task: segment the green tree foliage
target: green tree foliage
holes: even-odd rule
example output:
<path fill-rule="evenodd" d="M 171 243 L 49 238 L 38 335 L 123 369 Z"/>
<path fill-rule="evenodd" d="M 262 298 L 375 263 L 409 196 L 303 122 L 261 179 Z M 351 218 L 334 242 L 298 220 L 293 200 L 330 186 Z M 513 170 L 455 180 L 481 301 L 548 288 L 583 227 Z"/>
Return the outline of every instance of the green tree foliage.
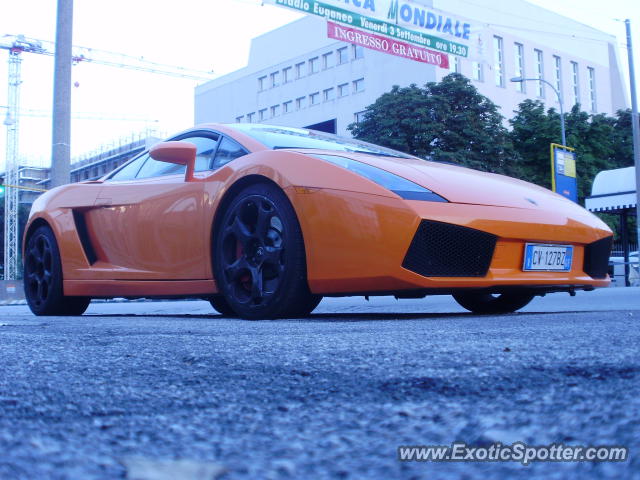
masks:
<path fill-rule="evenodd" d="M 513 146 L 518 156 L 512 171 L 513 176 L 551 189 L 550 164 L 550 143 L 559 143 L 560 133 L 560 126 L 559 115 L 552 109 L 545 113 L 543 104 L 539 101 L 525 100 L 519 107 L 514 118 L 509 121 L 512 128 L 510 134 Z"/>
<path fill-rule="evenodd" d="M 469 80 L 459 74 L 449 74 L 439 83 L 428 83 L 422 88 L 415 85 L 402 88 L 395 85 L 391 91 L 383 95 L 367 108 L 363 121 L 348 127 L 356 138 L 390 147 L 421 157 L 450 162 L 481 170 L 502 173 L 508 173 L 513 152 L 508 133 L 503 124 L 504 119 L 493 102 L 479 93 Z"/>
<path fill-rule="evenodd" d="M 578 194 L 581 201 L 590 194 L 593 180 L 598 172 L 609 169 L 620 168 L 632 165 L 631 145 L 631 112 L 619 111 L 614 118 L 602 114 L 590 115 L 584 112 L 577 105 L 565 116 L 568 146 L 575 148 L 578 177 Z M 518 155 L 513 175 L 551 189 L 550 143 L 560 143 L 560 117 L 554 108 L 544 111 L 544 105 L 539 101 L 526 100 L 520 104 L 515 116 L 509 121 L 512 128 L 510 133 L 513 146 Z"/>

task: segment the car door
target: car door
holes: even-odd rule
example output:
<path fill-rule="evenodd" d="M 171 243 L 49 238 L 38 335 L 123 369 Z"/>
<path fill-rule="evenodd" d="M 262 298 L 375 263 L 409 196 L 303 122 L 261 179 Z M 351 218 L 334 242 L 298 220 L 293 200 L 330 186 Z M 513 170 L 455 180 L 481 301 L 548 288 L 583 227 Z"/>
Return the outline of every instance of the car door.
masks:
<path fill-rule="evenodd" d="M 95 254 L 96 260 L 91 269 L 98 278 L 120 280 L 196 280 L 206 278 L 205 252 L 210 248 L 204 234 L 204 182 L 185 182 L 185 167 L 155 160 L 145 153 L 105 181 L 93 208 L 85 215 Z M 219 136 L 213 133 L 197 135 L 181 139 L 195 144 L 197 148 L 196 171 L 203 171 L 211 168 L 211 160 L 217 146 Z"/>

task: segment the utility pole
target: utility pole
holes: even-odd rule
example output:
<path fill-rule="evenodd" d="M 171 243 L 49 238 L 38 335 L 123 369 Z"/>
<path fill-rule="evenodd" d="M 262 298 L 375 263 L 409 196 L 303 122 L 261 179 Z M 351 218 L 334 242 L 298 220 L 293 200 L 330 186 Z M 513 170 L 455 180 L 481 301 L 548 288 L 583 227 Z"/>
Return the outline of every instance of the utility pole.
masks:
<path fill-rule="evenodd" d="M 640 125 L 639 120 L 637 94 L 636 90 L 633 51 L 632 44 L 631 25 L 630 20 L 626 18 L 625 23 L 626 27 L 629 70 L 630 74 L 630 87 L 632 107 L 632 112 L 631 116 L 633 135 L 633 149 L 636 178 L 636 221 L 637 241 L 640 242 Z"/>
<path fill-rule="evenodd" d="M 55 53 L 54 90 L 53 110 L 52 143 L 51 182 L 52 187 L 68 184 L 70 180 L 70 141 L 71 105 L 71 79 L 72 57 L 73 0 L 57 0 L 57 19 Z"/>

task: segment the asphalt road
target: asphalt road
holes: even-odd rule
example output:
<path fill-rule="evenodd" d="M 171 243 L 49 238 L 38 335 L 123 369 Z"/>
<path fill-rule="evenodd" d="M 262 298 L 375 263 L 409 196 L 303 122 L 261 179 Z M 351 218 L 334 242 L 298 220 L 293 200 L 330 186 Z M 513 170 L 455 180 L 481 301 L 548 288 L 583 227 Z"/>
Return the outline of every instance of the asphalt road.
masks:
<path fill-rule="evenodd" d="M 579 293 L 575 299 L 560 293 L 536 300 L 520 314 L 484 317 L 464 313 L 448 296 L 416 301 L 333 299 L 323 301 L 314 316 L 304 320 L 253 322 L 221 318 L 204 302 L 140 302 L 92 304 L 86 316 L 75 318 L 35 318 L 21 305 L 0 308 L 0 479 L 51 479 L 172 478 L 176 480 L 204 479 L 321 478 L 423 479 L 520 478 L 561 479 L 640 478 L 640 329 L 640 288 Z M 398 463 L 396 448 L 401 445 L 448 445 L 456 440 L 478 445 L 490 442 L 583 445 L 622 445 L 630 447 L 631 459 L 624 463 L 540 463 L 525 467 L 516 463 Z"/>

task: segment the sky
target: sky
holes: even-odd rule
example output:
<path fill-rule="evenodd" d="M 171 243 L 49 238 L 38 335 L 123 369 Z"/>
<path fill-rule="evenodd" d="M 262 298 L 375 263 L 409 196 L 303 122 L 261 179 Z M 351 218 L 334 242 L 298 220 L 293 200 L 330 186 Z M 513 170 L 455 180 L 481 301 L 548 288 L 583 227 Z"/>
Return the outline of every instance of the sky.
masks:
<path fill-rule="evenodd" d="M 163 64 L 183 67 L 213 73 L 212 78 L 246 66 L 251 39 L 299 18 L 301 14 L 255 0 L 112 0 L 101 2 L 94 0 L 74 0 L 74 45 L 124 54 Z M 163 138 L 193 125 L 194 86 L 203 82 L 81 62 L 72 68 L 72 159 L 76 159 L 133 136 L 146 135 L 149 131 Z M 22 57 L 21 111 L 19 152 L 22 163 L 41 166 L 50 165 L 52 91 L 53 87 L 53 57 L 26 53 Z M 530 2 L 617 36 L 620 56 L 626 72 L 626 40 L 623 19 L 630 18 L 632 22 L 637 74 L 640 81 L 640 0 L 609 0 L 605 3 L 594 0 L 529 0 Z M 4 3 L 0 17 L 0 36 L 21 34 L 36 39 L 51 41 L 55 40 L 56 0 L 22 0 Z M 7 50 L 0 50 L 0 119 L 5 120 L 7 101 Z M 0 170 L 4 170 L 7 128 L 0 124 Z"/>

